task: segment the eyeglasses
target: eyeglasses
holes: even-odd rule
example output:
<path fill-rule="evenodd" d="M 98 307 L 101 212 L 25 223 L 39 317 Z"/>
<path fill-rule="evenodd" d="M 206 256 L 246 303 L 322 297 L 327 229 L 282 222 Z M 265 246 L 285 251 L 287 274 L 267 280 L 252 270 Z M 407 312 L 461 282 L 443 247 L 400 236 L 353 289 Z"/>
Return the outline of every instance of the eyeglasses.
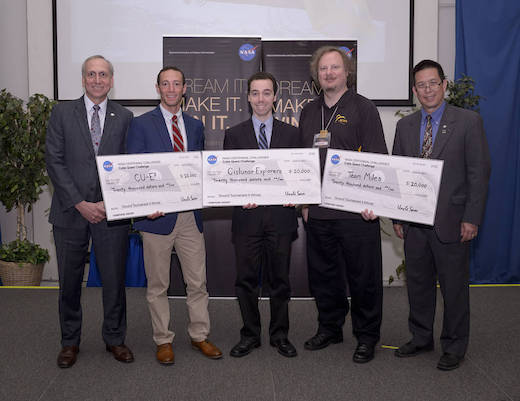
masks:
<path fill-rule="evenodd" d="M 432 80 L 433 81 L 425 82 L 420 82 L 415 84 L 416 89 L 420 91 L 424 91 L 427 89 L 431 89 L 432 91 L 436 91 L 442 85 L 442 81 L 440 82 Z"/>

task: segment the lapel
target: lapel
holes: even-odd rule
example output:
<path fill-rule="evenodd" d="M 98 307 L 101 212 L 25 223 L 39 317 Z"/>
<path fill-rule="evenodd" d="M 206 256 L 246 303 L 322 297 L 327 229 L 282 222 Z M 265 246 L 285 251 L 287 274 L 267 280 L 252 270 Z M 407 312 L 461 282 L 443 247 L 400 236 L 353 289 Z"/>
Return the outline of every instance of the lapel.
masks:
<path fill-rule="evenodd" d="M 155 127 L 155 131 L 159 137 L 164 151 L 173 151 L 172 140 L 170 139 L 170 135 L 168 131 L 164 117 L 159 106 L 151 112 L 153 122 Z"/>
<path fill-rule="evenodd" d="M 182 112 L 182 115 L 186 132 L 187 144 L 187 151 L 197 150 L 195 141 L 196 139 L 194 136 L 194 123 L 190 117 L 186 113 Z"/>
<path fill-rule="evenodd" d="M 283 143 L 283 135 L 279 130 L 280 124 L 278 120 L 273 116 L 273 124 L 271 140 L 269 148 L 277 148 L 282 147 Z"/>
<path fill-rule="evenodd" d="M 86 108 L 84 99 L 84 95 L 82 97 L 75 101 L 74 116 L 77 123 L 80 128 L 79 133 L 87 148 L 92 157 L 95 157 L 94 148 L 93 149 L 92 139 L 89 128 Z"/>
<path fill-rule="evenodd" d="M 248 130 L 244 132 L 244 138 L 246 142 L 246 148 L 253 149 L 259 149 L 259 145 L 254 128 L 253 122 L 251 117 L 247 122 L 246 122 Z M 274 130 L 274 125 L 273 128 Z"/>
<path fill-rule="evenodd" d="M 452 134 L 454 125 L 454 121 L 451 108 L 447 103 L 446 107 L 442 116 L 436 136 L 431 156 L 432 159 L 437 159 L 440 155 L 445 146 L 450 138 Z"/>
<path fill-rule="evenodd" d="M 110 142 L 110 136 L 113 134 L 115 126 L 119 117 L 115 112 L 115 108 L 112 101 L 108 100 L 107 103 L 107 107 L 103 129 L 103 133 L 99 147 L 98 154 L 103 154 L 103 149 L 106 144 Z"/>
<path fill-rule="evenodd" d="M 411 117 L 410 121 L 409 134 L 410 138 L 409 142 L 411 146 L 410 156 L 416 157 L 420 157 L 420 132 L 421 116 L 421 112 L 417 110 Z"/>

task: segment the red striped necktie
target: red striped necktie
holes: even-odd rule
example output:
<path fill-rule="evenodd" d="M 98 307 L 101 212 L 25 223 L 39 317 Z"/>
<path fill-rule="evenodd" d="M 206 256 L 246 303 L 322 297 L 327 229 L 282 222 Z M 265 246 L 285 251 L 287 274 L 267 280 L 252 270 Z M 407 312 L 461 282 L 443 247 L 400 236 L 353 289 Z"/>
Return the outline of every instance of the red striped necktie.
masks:
<path fill-rule="evenodd" d="M 178 127 L 177 116 L 173 114 L 172 121 L 172 132 L 173 144 L 174 152 L 183 152 L 184 150 L 184 143 L 179 126 Z"/>

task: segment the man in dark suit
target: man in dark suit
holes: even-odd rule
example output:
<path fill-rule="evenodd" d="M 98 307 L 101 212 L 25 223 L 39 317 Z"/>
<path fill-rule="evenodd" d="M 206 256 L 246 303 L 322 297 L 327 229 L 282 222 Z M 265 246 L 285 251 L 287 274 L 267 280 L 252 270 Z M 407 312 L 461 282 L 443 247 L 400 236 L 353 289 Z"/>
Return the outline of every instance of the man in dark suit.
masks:
<path fill-rule="evenodd" d="M 54 188 L 49 220 L 53 227 L 57 258 L 60 285 L 59 298 L 59 309 L 62 338 L 62 348 L 57 361 L 59 368 L 71 367 L 76 361 L 80 343 L 82 314 L 80 299 L 84 269 L 90 238 L 95 252 L 103 285 L 103 300 L 104 316 L 102 335 L 108 351 L 112 352 L 116 359 L 123 362 L 132 362 L 134 358 L 131 351 L 124 344 L 126 332 L 125 266 L 127 253 L 129 221 L 107 223 L 97 170 L 95 156 L 125 153 L 125 142 L 127 130 L 133 114 L 118 104 L 107 99 L 107 95 L 113 85 L 113 65 L 102 56 L 96 55 L 85 60 L 82 67 L 82 79 L 85 95 L 75 101 L 58 103 L 53 109 L 48 126 L 46 141 L 46 160 L 48 173 Z"/>
<path fill-rule="evenodd" d="M 172 343 L 175 333 L 169 329 L 170 313 L 167 295 L 170 279 L 171 252 L 174 246 L 179 259 L 186 287 L 189 320 L 188 329 L 192 347 L 212 359 L 221 358 L 222 354 L 218 348 L 207 340 L 210 328 L 208 308 L 208 293 L 206 287 L 206 258 L 204 238 L 202 231 L 202 218 L 199 210 L 185 212 L 164 214 L 160 212 L 155 213 L 140 221 L 134 223 L 134 227 L 140 231 L 143 237 L 144 261 L 148 285 L 146 297 L 151 315 L 154 342 L 157 346 L 156 357 L 159 363 L 166 365 L 175 363 Z M 129 129 L 127 144 L 129 153 L 145 153 L 187 151 L 199 151 L 204 149 L 204 127 L 202 123 L 181 111 L 181 102 L 186 90 L 185 76 L 181 70 L 175 67 L 167 66 L 158 73 L 156 89 L 161 99 L 160 104 L 157 108 L 134 119 Z"/>
<path fill-rule="evenodd" d="M 295 237 L 297 226 L 296 212 L 293 205 L 263 206 L 249 204 L 242 207 L 235 207 L 233 211 L 232 224 L 232 234 L 235 247 L 237 274 L 235 286 L 243 321 L 240 342 L 231 349 L 230 356 L 241 357 L 248 354 L 260 345 L 261 326 L 258 305 L 260 271 L 269 285 L 271 318 L 269 330 L 270 344 L 278 349 L 279 354 L 288 357 L 297 356 L 297 351 L 288 339 L 289 322 L 288 307 L 290 296 L 289 271 L 291 244 Z M 295 148 L 300 146 L 297 128 L 275 119 L 272 114 L 273 104 L 276 98 L 277 84 L 275 79 L 270 73 L 259 72 L 252 75 L 248 81 L 248 98 L 252 111 L 252 118 L 226 130 L 224 141 L 224 149 L 246 149 Z"/>
<path fill-rule="evenodd" d="M 398 121 L 392 154 L 397 155 L 430 158 L 444 161 L 435 219 L 433 227 L 410 223 L 394 222 L 394 230 L 397 236 L 404 240 L 407 284 L 410 307 L 409 328 L 412 335 L 412 340 L 395 351 L 397 357 L 409 357 L 433 349 L 433 326 L 437 293 L 436 284 L 438 278 L 444 301 L 444 314 L 441 338 L 442 355 L 437 366 L 440 370 L 451 370 L 458 367 L 466 352 L 469 338 L 469 251 L 470 241 L 475 238 L 484 212 L 490 172 L 490 156 L 481 118 L 477 113 L 446 104 L 444 97 L 447 84 L 442 68 L 438 63 L 430 60 L 423 60 L 413 68 L 413 91 L 422 105 L 422 109 Z"/>

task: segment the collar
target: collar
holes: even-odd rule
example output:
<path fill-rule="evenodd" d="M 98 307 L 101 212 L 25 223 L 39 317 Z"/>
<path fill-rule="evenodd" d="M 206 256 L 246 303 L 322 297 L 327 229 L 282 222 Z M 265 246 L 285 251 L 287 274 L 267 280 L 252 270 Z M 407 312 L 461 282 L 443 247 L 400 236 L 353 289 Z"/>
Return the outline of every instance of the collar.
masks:
<path fill-rule="evenodd" d="M 159 104 L 160 109 L 163 116 L 166 120 L 171 120 L 174 114 L 172 113 L 162 106 L 162 104 Z M 177 116 L 177 120 L 180 120 L 182 117 L 182 110 L 180 107 L 176 114 L 175 115 Z"/>
<path fill-rule="evenodd" d="M 349 88 L 340 98 L 337 102 L 337 103 L 333 105 L 330 107 L 327 106 L 324 99 L 324 95 L 323 90 L 320 96 L 320 98 L 321 104 L 324 108 L 329 110 L 333 110 L 336 106 L 341 107 L 346 103 L 348 102 L 348 101 L 354 93 L 354 91 L 353 90 Z"/>
<path fill-rule="evenodd" d="M 443 114 L 446 107 L 446 103 L 444 100 L 443 102 L 439 108 L 432 113 L 430 114 L 432 118 L 432 123 L 439 124 Z M 421 114 L 422 118 L 421 119 L 421 123 L 425 123 L 427 114 L 424 109 L 421 109 Z"/>
<path fill-rule="evenodd" d="M 263 122 L 261 121 L 254 115 L 252 115 L 252 120 L 255 131 L 259 132 L 260 126 L 263 123 L 266 125 L 266 129 L 271 129 L 272 131 L 273 121 L 273 116 L 271 113 L 271 115 L 267 120 Z"/>
<path fill-rule="evenodd" d="M 91 101 L 89 97 L 88 97 L 85 93 L 84 98 L 85 105 L 87 112 L 90 112 L 95 104 L 95 103 Z M 106 113 L 107 103 L 108 103 L 108 99 L 106 96 L 105 99 L 104 98 L 103 102 L 99 103 L 100 108 L 100 112 L 105 113 Z"/>

